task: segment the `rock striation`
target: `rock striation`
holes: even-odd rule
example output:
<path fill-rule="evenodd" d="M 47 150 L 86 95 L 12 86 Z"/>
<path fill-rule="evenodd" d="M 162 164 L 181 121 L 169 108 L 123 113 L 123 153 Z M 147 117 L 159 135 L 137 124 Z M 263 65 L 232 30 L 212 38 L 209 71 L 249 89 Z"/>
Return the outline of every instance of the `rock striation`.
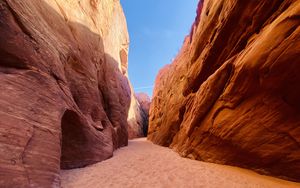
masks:
<path fill-rule="evenodd" d="M 1 0 L 0 5 L 0 147 L 0 187 L 58 187 L 60 183 L 59 173 L 61 168 L 64 169 L 82 167 L 111 157 L 115 149 L 128 145 L 128 124 L 127 119 L 131 101 L 135 102 L 127 75 L 127 59 L 129 41 L 126 22 L 119 0 L 80 0 L 76 1 L 66 0 L 45 0 L 41 1 L 29 0 L 24 1 L 16 0 Z"/>
<path fill-rule="evenodd" d="M 196 19 L 191 29 L 190 35 L 186 37 L 182 48 L 173 63 L 163 68 L 157 76 L 153 98 L 150 110 L 148 139 L 157 144 L 171 147 L 183 156 L 194 159 L 223 164 L 233 165 L 253 169 L 262 173 L 300 182 L 300 71 L 300 1 L 296 0 L 256 0 L 252 1 L 234 0 L 205 0 L 199 2 Z"/>

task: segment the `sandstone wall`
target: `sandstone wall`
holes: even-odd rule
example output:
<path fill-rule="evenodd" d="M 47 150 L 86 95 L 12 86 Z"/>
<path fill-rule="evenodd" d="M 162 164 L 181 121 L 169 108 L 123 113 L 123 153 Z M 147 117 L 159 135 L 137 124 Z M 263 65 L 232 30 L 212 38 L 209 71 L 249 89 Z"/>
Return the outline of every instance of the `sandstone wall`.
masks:
<path fill-rule="evenodd" d="M 127 119 L 131 101 L 134 100 L 127 76 L 127 59 L 129 41 L 126 22 L 119 0 L 40 0 L 1 0 L 0 5 L 0 165 L 0 185 L 6 187 L 55 187 L 59 186 L 59 169 L 82 167 L 111 157 L 114 149 L 128 144 L 128 126 Z"/>
<path fill-rule="evenodd" d="M 293 180 L 300 181 L 300 71 L 300 0 L 253 0 L 249 1 L 239 0 L 205 0 L 199 2 L 196 19 L 191 29 L 191 33 L 185 40 L 183 47 L 174 62 L 161 70 L 156 80 L 155 89 L 150 111 L 150 121 L 148 139 L 157 144 L 171 147 L 183 156 L 198 160 L 238 166 L 253 169 L 262 173 Z"/>

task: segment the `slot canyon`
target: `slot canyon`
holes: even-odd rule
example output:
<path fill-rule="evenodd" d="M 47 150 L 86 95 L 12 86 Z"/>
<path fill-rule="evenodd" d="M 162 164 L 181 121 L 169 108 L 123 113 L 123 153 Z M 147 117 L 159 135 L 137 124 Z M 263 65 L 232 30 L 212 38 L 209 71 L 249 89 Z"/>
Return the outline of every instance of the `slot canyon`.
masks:
<path fill-rule="evenodd" d="M 209 188 L 232 187 L 289 187 L 293 188 L 300 187 L 300 7 L 300 0 L 197 0 L 194 9 L 188 11 L 195 14 L 189 30 L 177 55 L 171 62 L 166 62 L 156 75 L 152 94 L 138 89 L 153 88 L 149 86 L 137 88 L 132 80 L 135 74 L 128 74 L 132 60 L 129 56 L 133 40 L 127 27 L 128 19 L 122 8 L 129 1 L 119 0 L 0 0 L 0 187 L 123 187 L 202 187 Z M 147 57 L 155 56 L 155 52 L 146 51 Z M 156 34 L 171 37 L 168 31 Z M 146 79 L 146 74 L 135 79 Z M 150 35 L 150 31 L 145 30 L 146 34 Z"/>

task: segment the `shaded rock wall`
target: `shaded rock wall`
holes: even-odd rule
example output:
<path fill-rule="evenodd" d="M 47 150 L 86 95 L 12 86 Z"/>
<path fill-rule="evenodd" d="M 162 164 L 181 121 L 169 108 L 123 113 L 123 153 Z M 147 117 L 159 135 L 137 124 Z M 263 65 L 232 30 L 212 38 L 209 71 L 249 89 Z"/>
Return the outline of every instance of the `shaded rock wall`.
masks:
<path fill-rule="evenodd" d="M 77 1 L 65 0 L 44 0 L 40 1 L 30 0 L 23 1 L 17 0 L 1 0 L 0 5 L 0 147 L 0 185 L 6 187 L 36 187 L 59 186 L 59 169 L 82 167 L 111 157 L 114 149 L 128 144 L 128 127 L 127 118 L 131 101 L 133 100 L 130 86 L 127 76 L 127 55 L 129 42 L 125 18 L 118 0 L 81 0 Z"/>
<path fill-rule="evenodd" d="M 150 99 L 148 95 L 144 93 L 138 93 L 134 94 L 132 91 L 133 95 L 132 97 L 136 100 L 132 100 L 128 116 L 128 124 L 129 122 L 128 133 L 129 139 L 137 138 L 147 136 L 148 126 L 148 122 L 150 103 L 151 103 Z"/>
<path fill-rule="evenodd" d="M 131 98 L 135 100 L 131 100 L 130 107 L 130 109 L 128 113 L 128 124 L 129 122 L 128 131 L 128 135 L 129 139 L 132 139 L 142 137 L 144 136 L 143 129 L 144 124 L 147 123 L 146 121 L 144 112 L 139 103 L 136 99 L 135 94 L 132 92 Z"/>
<path fill-rule="evenodd" d="M 149 117 L 149 113 L 151 101 L 150 97 L 145 93 L 136 93 L 135 96 L 139 104 L 141 109 L 142 109 L 142 113 L 141 113 L 143 117 L 144 121 L 143 119 L 143 135 L 146 136 L 147 136 L 148 131 Z"/>
<path fill-rule="evenodd" d="M 293 180 L 300 181 L 300 71 L 300 1 L 294 0 L 255 0 L 251 1 L 235 0 L 205 0 L 199 2 L 197 15 L 190 34 L 186 39 L 181 50 L 173 63 L 163 68 L 157 76 L 153 98 L 150 111 L 150 121 L 148 139 L 157 144 L 171 147 L 183 156 L 198 160 L 239 166 L 253 169 L 262 173 Z"/>

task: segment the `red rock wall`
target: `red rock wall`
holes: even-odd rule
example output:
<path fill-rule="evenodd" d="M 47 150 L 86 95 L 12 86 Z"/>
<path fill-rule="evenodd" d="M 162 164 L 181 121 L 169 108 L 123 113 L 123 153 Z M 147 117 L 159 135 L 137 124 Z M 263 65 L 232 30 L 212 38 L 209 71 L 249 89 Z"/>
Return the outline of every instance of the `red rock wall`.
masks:
<path fill-rule="evenodd" d="M 113 0 L 96 1 L 92 0 L 69 1 L 63 0 L 28 0 L 24 1 L 16 0 L 1 0 L 0 5 L 0 165 L 0 187 L 54 187 L 59 186 L 59 169 L 82 167 L 111 157 L 114 149 L 127 145 L 128 139 L 127 126 L 128 128 L 127 118 L 131 100 L 136 100 L 132 96 L 127 76 L 127 55 L 129 42 L 125 18 L 119 1 Z"/>
<path fill-rule="evenodd" d="M 181 50 L 174 62 L 161 70 L 156 80 L 155 89 L 150 111 L 150 121 L 148 139 L 159 145 L 168 146 L 179 152 L 182 156 L 198 160 L 238 166 L 253 169 L 259 172 L 300 182 L 300 71 L 300 0 L 255 0 L 251 1 L 237 0 L 205 0 L 199 3 L 198 14 L 191 31 L 191 35 L 187 37 Z"/>

